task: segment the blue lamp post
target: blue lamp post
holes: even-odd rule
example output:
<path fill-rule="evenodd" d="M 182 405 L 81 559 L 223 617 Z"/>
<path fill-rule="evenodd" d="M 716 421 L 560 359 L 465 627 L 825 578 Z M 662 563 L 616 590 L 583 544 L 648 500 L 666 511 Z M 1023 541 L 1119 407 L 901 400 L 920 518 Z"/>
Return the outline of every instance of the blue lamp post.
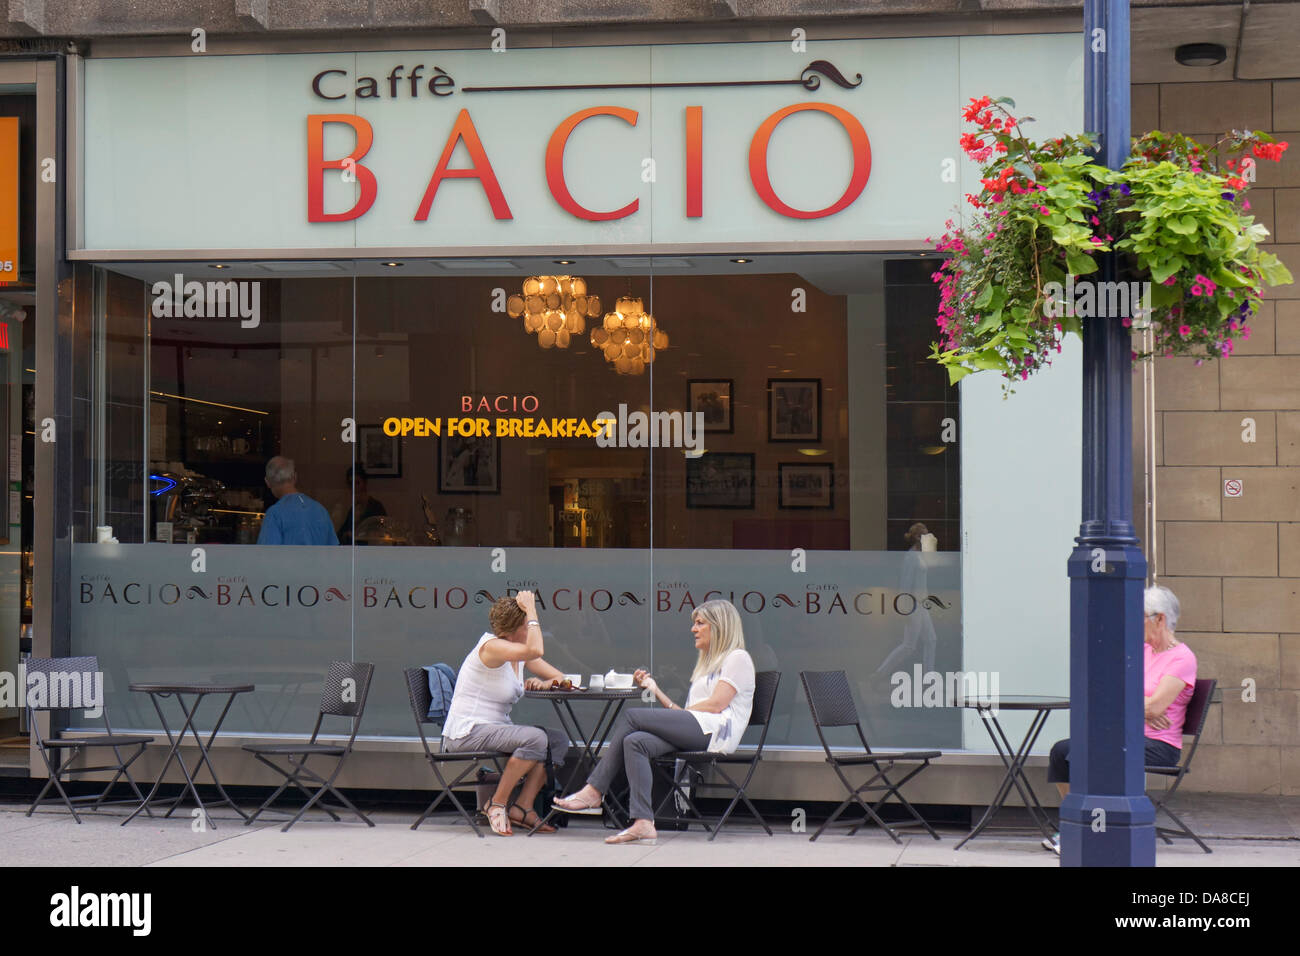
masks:
<path fill-rule="evenodd" d="M 1132 523 L 1131 420 L 1131 364 L 1129 333 L 1116 316 L 1084 323 L 1082 524 L 1068 566 L 1071 596 L 1071 648 L 1070 793 L 1060 808 L 1062 866 L 1153 866 L 1155 861 L 1154 810 L 1144 791 L 1143 682 L 1143 592 L 1147 566 Z M 1129 0 L 1084 0 L 1086 129 L 1101 135 L 1100 163 L 1114 170 L 1122 166 L 1130 152 Z M 1118 280 L 1117 255 L 1103 254 L 1098 280 Z"/>

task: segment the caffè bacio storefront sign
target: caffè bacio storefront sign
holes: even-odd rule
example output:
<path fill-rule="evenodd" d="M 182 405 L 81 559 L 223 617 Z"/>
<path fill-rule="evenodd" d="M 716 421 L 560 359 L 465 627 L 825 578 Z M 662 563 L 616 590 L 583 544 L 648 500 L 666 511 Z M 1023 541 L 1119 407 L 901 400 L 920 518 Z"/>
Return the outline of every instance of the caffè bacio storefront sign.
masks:
<path fill-rule="evenodd" d="M 654 46 L 90 59 L 83 70 L 83 220 L 76 224 L 78 259 L 109 252 L 204 257 L 226 250 L 308 257 L 352 253 L 454 255 L 677 250 L 717 251 L 898 248 L 922 241 L 956 213 L 976 171 L 958 159 L 959 108 L 965 97 L 990 91 L 1014 97 L 1045 133 L 1078 128 L 1081 57 L 1077 37 L 1064 34 Z"/>

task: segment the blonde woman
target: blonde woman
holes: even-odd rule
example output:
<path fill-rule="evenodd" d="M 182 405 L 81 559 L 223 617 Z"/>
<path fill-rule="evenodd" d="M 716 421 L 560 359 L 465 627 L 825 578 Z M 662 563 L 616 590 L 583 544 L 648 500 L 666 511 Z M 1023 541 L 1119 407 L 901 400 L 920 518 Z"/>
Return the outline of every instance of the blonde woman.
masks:
<path fill-rule="evenodd" d="M 677 750 L 731 753 L 736 750 L 750 718 L 755 685 L 755 667 L 745 648 L 740 615 L 730 602 L 715 599 L 700 606 L 693 614 L 691 627 L 698 656 L 684 710 L 665 695 L 647 671 L 637 670 L 634 675 L 639 686 L 650 690 L 666 710 L 639 708 L 625 712 L 614 727 L 606 752 L 581 791 L 554 802 L 557 808 L 570 813 L 599 813 L 603 797 L 620 771 L 626 771 L 630 793 L 629 812 L 634 821 L 630 827 L 605 841 L 610 844 L 656 843 L 657 835 L 653 822 L 651 760 Z"/>

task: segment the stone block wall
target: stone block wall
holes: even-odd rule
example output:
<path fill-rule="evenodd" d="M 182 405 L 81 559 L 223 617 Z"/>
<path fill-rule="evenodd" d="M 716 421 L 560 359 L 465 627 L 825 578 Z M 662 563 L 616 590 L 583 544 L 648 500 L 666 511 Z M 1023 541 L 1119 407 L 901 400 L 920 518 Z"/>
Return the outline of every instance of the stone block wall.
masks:
<path fill-rule="evenodd" d="M 1178 634 L 1198 656 L 1201 675 L 1218 678 L 1223 700 L 1212 708 L 1194 768 L 1182 786 L 1197 790 L 1300 795 L 1300 283 L 1274 290 L 1251 325 L 1252 335 L 1229 360 L 1202 363 L 1178 357 L 1155 362 L 1155 468 L 1156 568 L 1159 580 L 1179 594 L 1183 615 Z M 1263 129 L 1292 144 L 1281 163 L 1262 162 L 1249 197 L 1254 214 L 1271 230 L 1271 248 L 1300 280 L 1300 80 L 1137 85 L 1132 88 L 1133 130 L 1181 131 L 1211 143 L 1232 128 Z M 1225 498 L 1223 484 L 1228 478 L 1242 481 L 1242 497 Z M 1254 681 L 1255 701 L 1242 700 L 1246 681 Z M 1141 435 L 1137 433 L 1135 455 L 1141 460 Z M 1139 401 L 1140 377 L 1135 377 L 1135 402 Z"/>

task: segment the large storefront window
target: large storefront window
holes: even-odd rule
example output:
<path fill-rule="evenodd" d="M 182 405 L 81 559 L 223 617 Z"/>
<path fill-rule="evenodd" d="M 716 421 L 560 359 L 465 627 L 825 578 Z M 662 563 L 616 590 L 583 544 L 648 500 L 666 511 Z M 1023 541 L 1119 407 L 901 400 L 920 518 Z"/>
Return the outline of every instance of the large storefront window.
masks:
<path fill-rule="evenodd" d="M 935 296 L 925 260 L 848 255 L 766 257 L 758 263 L 721 259 L 543 262 L 428 261 L 239 265 L 204 276 L 163 266 L 80 267 L 103 387 L 92 411 L 85 501 L 74 534 L 73 653 L 99 653 L 118 721 L 151 726 L 129 682 L 173 678 L 250 680 L 259 692 L 236 703 L 225 729 L 242 733 L 296 733 L 311 720 L 325 663 L 336 658 L 371 660 L 379 669 L 363 732 L 409 737 L 412 723 L 399 672 L 408 666 L 461 661 L 484 627 L 493 597 L 527 588 L 539 593 L 550 661 L 568 674 L 652 667 L 667 693 L 684 696 L 695 654 L 688 629 L 691 608 L 718 596 L 741 607 L 755 665 L 785 673 L 770 742 L 810 746 L 816 740 L 797 686 L 799 670 L 846 669 L 858 684 L 875 737 L 889 743 L 961 746 L 961 720 L 954 711 L 891 707 L 892 674 L 962 668 L 956 392 L 926 358 Z M 267 464 L 275 456 L 293 460 L 297 494 L 320 506 L 329 544 L 266 544 Z M 227 296 L 226 317 L 185 315 L 188 281 Z M 101 526 L 112 526 L 117 545 L 93 544 Z M 516 720 L 545 719 L 522 704 Z"/>

